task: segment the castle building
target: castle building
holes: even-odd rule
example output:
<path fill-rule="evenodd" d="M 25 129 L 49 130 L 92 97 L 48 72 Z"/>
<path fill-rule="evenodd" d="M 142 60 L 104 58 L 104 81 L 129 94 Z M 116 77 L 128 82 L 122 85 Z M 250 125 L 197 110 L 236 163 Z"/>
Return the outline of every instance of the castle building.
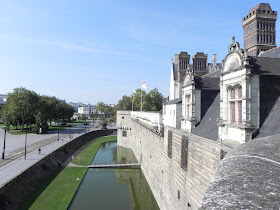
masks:
<path fill-rule="evenodd" d="M 193 64 L 188 63 L 190 56 L 185 51 L 175 56 L 171 67 L 170 90 L 170 100 L 163 104 L 163 112 L 154 113 L 118 111 L 117 121 L 118 133 L 118 145 L 131 148 L 139 162 L 150 186 L 161 209 L 256 209 L 260 208 L 271 209 L 279 208 L 280 185 L 279 178 L 280 168 L 279 143 L 280 133 L 279 125 L 280 107 L 280 48 L 275 45 L 275 24 L 277 13 L 271 9 L 269 4 L 259 4 L 250 11 L 248 17 L 243 19 L 244 33 L 244 50 L 233 36 L 221 69 L 220 67 L 210 72 L 207 57 L 204 53 L 198 53 L 193 56 Z M 213 56 L 213 66 L 216 65 L 216 56 Z"/>
<path fill-rule="evenodd" d="M 257 56 L 260 52 L 268 50 L 276 47 L 276 28 L 277 12 L 272 10 L 268 3 L 261 3 L 249 11 L 248 15 L 243 19 L 242 23 L 244 31 L 244 48 L 247 52 L 249 56 Z"/>

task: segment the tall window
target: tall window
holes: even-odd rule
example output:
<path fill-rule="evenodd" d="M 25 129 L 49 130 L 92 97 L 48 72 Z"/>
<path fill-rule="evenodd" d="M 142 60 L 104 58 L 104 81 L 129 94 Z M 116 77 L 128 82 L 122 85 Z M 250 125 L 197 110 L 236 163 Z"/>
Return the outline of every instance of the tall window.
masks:
<path fill-rule="evenodd" d="M 127 137 L 127 131 L 122 131 L 122 137 Z"/>
<path fill-rule="evenodd" d="M 229 91 L 229 109 L 230 113 L 229 118 L 231 124 L 241 124 L 242 118 L 242 89 L 239 85 L 238 87 L 230 88 Z"/>
<path fill-rule="evenodd" d="M 186 109 L 186 117 L 188 120 L 191 116 L 190 112 L 191 106 L 191 101 L 190 97 L 192 96 L 188 95 L 187 95 L 185 99 Z"/>

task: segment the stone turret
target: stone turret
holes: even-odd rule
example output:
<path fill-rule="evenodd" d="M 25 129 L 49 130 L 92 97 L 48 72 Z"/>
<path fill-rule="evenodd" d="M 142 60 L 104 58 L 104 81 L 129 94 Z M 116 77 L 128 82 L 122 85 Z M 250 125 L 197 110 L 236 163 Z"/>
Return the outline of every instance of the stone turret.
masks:
<path fill-rule="evenodd" d="M 186 74 L 186 70 L 188 65 L 189 65 L 190 55 L 186 52 L 180 52 L 179 56 L 178 54 L 175 54 L 174 57 L 174 63 L 178 65 L 178 75 L 177 79 L 178 77 L 178 82 L 182 82 L 183 81 Z"/>
<path fill-rule="evenodd" d="M 193 56 L 193 71 L 196 76 L 201 76 L 207 73 L 207 62 L 208 56 L 202 52 L 197 52 L 196 55 Z"/>
<path fill-rule="evenodd" d="M 268 3 L 261 3 L 249 11 L 248 15 L 244 19 L 243 17 L 242 23 L 244 31 L 244 48 L 247 52 L 248 55 L 253 56 L 257 56 L 261 51 L 265 51 L 276 47 L 276 32 L 275 27 L 276 29 L 277 12 L 272 10 Z"/>

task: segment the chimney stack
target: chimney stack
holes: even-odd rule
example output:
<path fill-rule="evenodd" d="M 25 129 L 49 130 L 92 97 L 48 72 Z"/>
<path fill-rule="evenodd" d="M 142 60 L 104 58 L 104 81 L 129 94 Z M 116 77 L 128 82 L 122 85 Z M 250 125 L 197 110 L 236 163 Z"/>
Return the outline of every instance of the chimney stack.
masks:
<path fill-rule="evenodd" d="M 213 54 L 212 59 L 212 63 L 215 68 L 217 64 L 217 55 L 215 54 Z"/>

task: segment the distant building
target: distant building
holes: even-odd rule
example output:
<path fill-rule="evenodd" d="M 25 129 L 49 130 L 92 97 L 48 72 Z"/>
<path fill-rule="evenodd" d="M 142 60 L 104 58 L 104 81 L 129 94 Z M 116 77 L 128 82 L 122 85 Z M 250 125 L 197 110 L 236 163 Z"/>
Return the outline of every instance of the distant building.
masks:
<path fill-rule="evenodd" d="M 8 95 L 2 94 L 0 94 L 0 105 L 2 105 L 6 103 Z"/>
<path fill-rule="evenodd" d="M 91 104 L 88 105 L 79 107 L 78 110 L 78 114 L 85 115 L 97 114 L 96 113 L 96 105 L 89 105 Z"/>
<path fill-rule="evenodd" d="M 87 105 L 80 102 L 76 103 L 70 102 L 68 104 L 72 106 L 73 107 L 75 112 L 78 112 L 78 108 L 81 107 L 85 106 Z"/>

